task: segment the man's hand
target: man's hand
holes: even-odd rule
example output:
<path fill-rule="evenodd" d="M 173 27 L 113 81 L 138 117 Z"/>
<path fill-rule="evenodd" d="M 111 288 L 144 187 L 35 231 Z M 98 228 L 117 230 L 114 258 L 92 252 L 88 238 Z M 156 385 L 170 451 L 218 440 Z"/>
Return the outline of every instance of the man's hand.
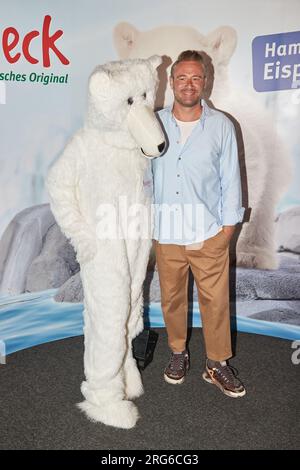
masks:
<path fill-rule="evenodd" d="M 225 235 L 228 239 L 230 241 L 235 231 L 235 225 L 231 226 L 223 226 L 223 231 Z"/>

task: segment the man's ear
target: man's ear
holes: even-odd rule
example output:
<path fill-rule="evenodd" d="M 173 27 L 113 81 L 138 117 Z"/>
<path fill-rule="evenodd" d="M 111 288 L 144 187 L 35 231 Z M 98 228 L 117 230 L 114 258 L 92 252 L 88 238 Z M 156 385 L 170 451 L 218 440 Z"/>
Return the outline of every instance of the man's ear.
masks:
<path fill-rule="evenodd" d="M 174 83 L 174 79 L 171 75 L 169 78 L 170 89 L 171 88 L 173 91 Z"/>

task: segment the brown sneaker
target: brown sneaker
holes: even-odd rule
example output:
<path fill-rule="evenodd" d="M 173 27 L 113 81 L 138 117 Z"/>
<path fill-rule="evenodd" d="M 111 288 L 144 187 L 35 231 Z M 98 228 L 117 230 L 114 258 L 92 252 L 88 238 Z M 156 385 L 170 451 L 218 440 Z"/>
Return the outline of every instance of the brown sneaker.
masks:
<path fill-rule="evenodd" d="M 189 358 L 188 351 L 186 350 L 181 353 L 172 353 L 170 360 L 167 366 L 164 371 L 164 378 L 167 383 L 174 384 L 181 384 L 184 382 L 186 374 L 189 369 Z"/>
<path fill-rule="evenodd" d="M 215 385 L 226 395 L 230 397 L 236 398 L 244 396 L 246 394 L 246 390 L 241 382 L 237 377 L 230 366 L 225 361 L 221 364 L 220 362 L 215 362 L 213 367 L 209 367 L 207 359 L 206 363 L 206 367 L 202 375 L 203 379 L 207 382 Z"/>

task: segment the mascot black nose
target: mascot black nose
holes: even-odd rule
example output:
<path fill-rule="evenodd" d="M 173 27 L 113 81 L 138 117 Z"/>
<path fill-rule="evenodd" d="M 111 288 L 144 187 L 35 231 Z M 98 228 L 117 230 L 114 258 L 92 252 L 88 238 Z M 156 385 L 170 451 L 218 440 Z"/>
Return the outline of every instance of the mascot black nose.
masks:
<path fill-rule="evenodd" d="M 165 146 L 165 142 L 162 143 L 158 145 L 158 149 L 160 153 L 164 150 Z"/>

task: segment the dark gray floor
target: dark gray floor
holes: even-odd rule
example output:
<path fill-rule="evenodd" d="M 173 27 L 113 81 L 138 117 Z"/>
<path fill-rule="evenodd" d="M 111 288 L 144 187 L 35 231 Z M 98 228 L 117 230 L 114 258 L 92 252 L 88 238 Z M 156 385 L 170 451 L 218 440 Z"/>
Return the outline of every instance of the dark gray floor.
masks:
<path fill-rule="evenodd" d="M 160 329 L 158 342 L 153 362 L 142 372 L 146 395 L 136 400 L 142 417 L 133 430 L 121 430 L 90 422 L 73 406 L 82 399 L 79 387 L 83 376 L 82 358 L 83 350 L 83 337 L 74 338 L 43 345 L 8 356 L 6 365 L 0 365 L 0 388 L 1 400 L 0 423 L 0 449 L 151 449 L 193 450 L 206 449 L 300 449 L 300 365 L 293 365 L 291 359 L 293 350 L 289 341 L 269 337 L 239 333 L 236 339 L 236 356 L 231 362 L 240 372 L 248 393 L 243 399 L 233 399 L 226 397 L 215 387 L 203 382 L 201 374 L 203 363 L 202 330 L 194 329 L 190 343 L 191 359 L 191 370 L 184 385 L 171 386 L 162 380 L 162 371 L 169 356 L 164 329 Z"/>

